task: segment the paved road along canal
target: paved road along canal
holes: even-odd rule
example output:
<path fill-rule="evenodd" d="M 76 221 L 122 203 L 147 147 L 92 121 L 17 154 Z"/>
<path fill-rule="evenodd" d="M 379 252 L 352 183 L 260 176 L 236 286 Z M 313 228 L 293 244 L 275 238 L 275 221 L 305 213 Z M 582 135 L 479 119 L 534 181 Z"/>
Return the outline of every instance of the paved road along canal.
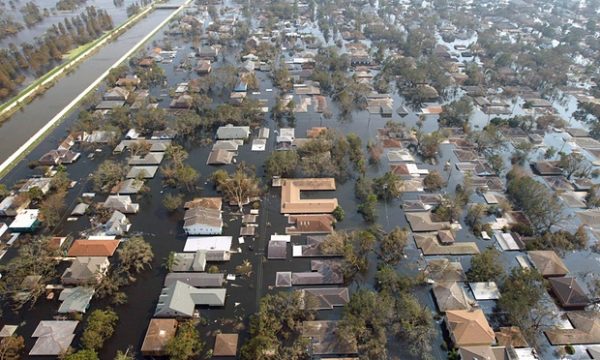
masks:
<path fill-rule="evenodd" d="M 21 148 L 34 138 L 38 132 L 46 126 L 77 98 L 84 93 L 117 62 L 135 48 L 153 32 L 163 26 L 165 21 L 181 9 L 178 8 L 164 7 L 159 7 L 135 24 L 117 39 L 101 48 L 94 54 L 84 61 L 68 75 L 58 80 L 55 85 L 23 108 L 0 126 L 0 173 L 13 158 L 14 154 L 26 149 Z M 170 3 L 184 3 L 180 1 L 174 0 Z"/>

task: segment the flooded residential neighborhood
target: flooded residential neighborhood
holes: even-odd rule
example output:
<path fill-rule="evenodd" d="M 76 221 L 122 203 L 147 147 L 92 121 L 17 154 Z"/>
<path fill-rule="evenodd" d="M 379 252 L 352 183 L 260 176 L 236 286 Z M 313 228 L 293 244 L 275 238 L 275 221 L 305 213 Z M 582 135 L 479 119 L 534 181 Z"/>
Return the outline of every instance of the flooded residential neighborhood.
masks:
<path fill-rule="evenodd" d="M 0 227 L 0 359 L 295 359 L 416 359 L 511 360 L 600 358 L 600 102 L 600 2 L 593 0 L 301 0 L 196 0 L 192 1 L 0 0 Z"/>

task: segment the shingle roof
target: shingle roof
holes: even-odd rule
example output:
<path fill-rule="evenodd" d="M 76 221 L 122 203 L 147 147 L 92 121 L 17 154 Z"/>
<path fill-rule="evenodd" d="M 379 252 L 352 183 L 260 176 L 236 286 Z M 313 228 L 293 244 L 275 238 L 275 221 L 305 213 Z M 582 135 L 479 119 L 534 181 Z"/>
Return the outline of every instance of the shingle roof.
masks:
<path fill-rule="evenodd" d="M 480 345 L 491 345 L 495 340 L 495 334 L 489 325 L 484 313 L 481 309 L 475 309 L 471 310 L 450 310 L 446 312 L 446 319 L 447 325 L 454 343 L 457 346 Z"/>
<path fill-rule="evenodd" d="M 69 250 L 67 255 L 71 257 L 79 257 L 83 256 L 90 257 L 109 257 L 113 255 L 117 248 L 120 242 L 119 240 L 75 240 Z"/>
<path fill-rule="evenodd" d="M 218 334 L 216 337 L 215 344 L 213 352 L 213 356 L 236 356 L 237 350 L 238 338 L 238 334 Z"/>
<path fill-rule="evenodd" d="M 529 251 L 528 255 L 537 270 L 544 276 L 563 276 L 568 273 L 568 269 L 560 257 L 552 250 L 539 250 L 535 251 Z"/>

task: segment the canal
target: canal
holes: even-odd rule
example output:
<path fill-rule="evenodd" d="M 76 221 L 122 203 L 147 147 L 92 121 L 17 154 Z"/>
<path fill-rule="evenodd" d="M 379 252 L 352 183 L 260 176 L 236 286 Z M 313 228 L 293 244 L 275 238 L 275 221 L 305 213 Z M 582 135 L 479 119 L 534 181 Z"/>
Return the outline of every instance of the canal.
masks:
<path fill-rule="evenodd" d="M 150 33 L 163 21 L 176 10 L 170 9 L 156 9 L 134 25 L 116 40 L 106 45 L 63 78 L 59 79 L 55 85 L 23 108 L 0 126 L 0 162 L 4 162 L 40 129 L 75 98 L 82 93 L 100 76 L 124 55 L 141 41 L 146 35 Z"/>

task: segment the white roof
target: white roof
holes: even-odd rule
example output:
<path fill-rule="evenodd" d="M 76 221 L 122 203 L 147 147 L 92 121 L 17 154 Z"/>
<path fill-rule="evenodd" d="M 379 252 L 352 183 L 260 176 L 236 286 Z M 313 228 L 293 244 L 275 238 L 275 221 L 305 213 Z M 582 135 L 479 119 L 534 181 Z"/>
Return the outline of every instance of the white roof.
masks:
<path fill-rule="evenodd" d="M 476 300 L 495 300 L 500 298 L 500 293 L 497 286 L 496 282 L 470 282 L 469 285 L 471 289 Z"/>
<path fill-rule="evenodd" d="M 254 139 L 252 143 L 251 151 L 265 151 L 266 147 L 266 139 Z"/>
<path fill-rule="evenodd" d="M 273 241 L 281 241 L 290 242 L 291 240 L 291 236 L 289 235 L 280 235 L 274 234 L 276 235 L 271 235 L 270 240 Z"/>
<path fill-rule="evenodd" d="M 29 228 L 37 221 L 40 210 L 36 209 L 26 209 L 16 215 L 15 220 L 11 223 L 9 227 L 14 229 L 15 228 Z"/>
<path fill-rule="evenodd" d="M 494 237 L 502 249 L 502 250 L 506 251 L 515 250 L 520 250 L 519 246 L 518 245 L 513 237 L 510 233 L 503 233 L 499 231 L 495 231 L 497 232 L 494 232 Z"/>
<path fill-rule="evenodd" d="M 187 238 L 186 243 L 184 247 L 184 252 L 194 252 L 200 250 L 225 251 L 229 251 L 231 248 L 232 240 L 232 236 L 211 236 L 203 237 L 195 236 L 191 236 Z"/>
<path fill-rule="evenodd" d="M 292 256 L 295 257 L 301 257 L 303 252 L 303 246 L 301 245 L 293 245 L 292 248 Z"/>

